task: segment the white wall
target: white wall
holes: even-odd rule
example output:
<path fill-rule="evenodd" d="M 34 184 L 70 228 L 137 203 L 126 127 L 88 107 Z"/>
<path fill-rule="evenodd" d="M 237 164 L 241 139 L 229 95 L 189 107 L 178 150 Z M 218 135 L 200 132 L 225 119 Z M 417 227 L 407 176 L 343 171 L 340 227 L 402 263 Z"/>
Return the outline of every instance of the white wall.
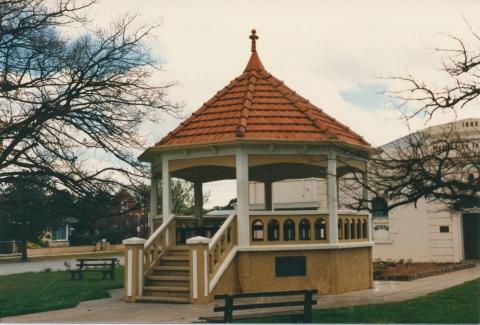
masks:
<path fill-rule="evenodd" d="M 307 179 L 286 180 L 273 183 L 272 190 L 272 199 L 274 206 L 277 204 L 277 209 L 279 206 L 284 207 L 289 204 L 293 204 L 297 207 L 303 203 L 309 205 L 313 202 L 321 207 L 326 208 L 326 183 L 324 179 L 309 178 Z M 264 184 L 257 182 L 250 182 L 249 198 L 251 205 L 264 204 Z"/>
<path fill-rule="evenodd" d="M 423 198 L 418 203 L 416 209 L 413 204 L 395 209 L 390 212 L 388 220 L 389 226 L 389 241 L 376 242 L 373 251 L 374 258 L 389 259 L 409 259 L 420 262 L 434 261 L 439 262 L 456 262 L 463 259 L 463 249 L 461 237 L 462 232 L 460 219 L 457 215 L 453 215 L 444 209 L 444 206 L 438 203 L 427 203 Z M 440 226 L 449 226 L 449 233 L 440 233 Z"/>

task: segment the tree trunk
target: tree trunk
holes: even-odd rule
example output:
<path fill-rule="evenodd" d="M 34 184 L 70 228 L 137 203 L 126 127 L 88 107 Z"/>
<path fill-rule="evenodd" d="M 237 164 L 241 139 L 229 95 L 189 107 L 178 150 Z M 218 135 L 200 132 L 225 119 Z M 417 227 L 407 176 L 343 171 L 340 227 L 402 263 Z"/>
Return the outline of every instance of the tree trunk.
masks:
<path fill-rule="evenodd" d="M 26 240 L 22 240 L 21 243 L 21 251 L 22 255 L 21 257 L 21 261 L 27 261 L 28 258 L 27 253 L 27 242 Z"/>

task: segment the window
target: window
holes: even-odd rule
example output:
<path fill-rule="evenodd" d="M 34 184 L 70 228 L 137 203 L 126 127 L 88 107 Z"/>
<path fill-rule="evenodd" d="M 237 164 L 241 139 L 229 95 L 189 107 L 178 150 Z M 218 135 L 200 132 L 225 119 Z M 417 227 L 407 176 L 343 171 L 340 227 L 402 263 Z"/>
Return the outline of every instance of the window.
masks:
<path fill-rule="evenodd" d="M 448 233 L 449 231 L 449 226 L 440 226 L 440 233 Z"/>
<path fill-rule="evenodd" d="M 339 239 L 343 239 L 343 221 L 344 220 L 340 219 L 338 221 L 338 237 Z"/>
<path fill-rule="evenodd" d="M 268 222 L 267 230 L 268 240 L 271 241 L 276 241 L 280 239 L 280 234 L 279 232 L 280 228 L 279 224 L 277 220 L 272 220 Z"/>
<path fill-rule="evenodd" d="M 368 238 L 367 222 L 366 220 L 363 220 L 362 224 L 362 228 L 363 238 Z"/>
<path fill-rule="evenodd" d="M 263 241 L 264 239 L 264 226 L 262 221 L 261 220 L 257 220 L 253 222 L 252 227 L 252 240 L 255 241 Z"/>
<path fill-rule="evenodd" d="M 356 224 L 356 238 L 358 239 L 362 238 L 362 229 L 361 220 L 359 219 L 357 219 Z"/>
<path fill-rule="evenodd" d="M 59 225 L 61 226 L 57 226 L 52 232 L 52 240 L 67 240 L 67 225 Z"/>
<path fill-rule="evenodd" d="M 326 238 L 326 223 L 324 219 L 318 219 L 315 221 L 314 230 L 315 235 L 314 233 L 315 240 L 325 240 Z M 340 232 L 339 235 L 340 237 Z"/>
<path fill-rule="evenodd" d="M 300 221 L 299 226 L 299 239 L 302 240 L 310 240 L 311 236 L 310 235 L 310 222 L 306 219 L 304 219 Z"/>
<path fill-rule="evenodd" d="M 379 197 L 372 199 L 372 217 L 375 218 L 388 218 L 388 205 L 385 199 Z"/>
<path fill-rule="evenodd" d="M 288 241 L 295 240 L 295 226 L 294 222 L 290 219 L 289 219 L 285 221 L 283 225 L 284 237 L 284 241 Z"/>
<path fill-rule="evenodd" d="M 344 239 L 350 239 L 349 222 L 349 221 L 347 218 L 344 222 Z"/>
<path fill-rule="evenodd" d="M 351 239 L 355 239 L 356 237 L 356 230 L 355 228 L 356 224 L 354 219 L 352 219 L 350 225 L 350 235 Z"/>

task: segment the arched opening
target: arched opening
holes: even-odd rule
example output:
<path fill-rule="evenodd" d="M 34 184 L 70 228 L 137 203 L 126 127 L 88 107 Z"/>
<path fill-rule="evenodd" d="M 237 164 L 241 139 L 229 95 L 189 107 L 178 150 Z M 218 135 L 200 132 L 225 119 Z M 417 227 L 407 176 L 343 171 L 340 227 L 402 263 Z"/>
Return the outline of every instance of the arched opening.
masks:
<path fill-rule="evenodd" d="M 264 226 L 262 221 L 260 220 L 255 220 L 252 225 L 252 240 L 255 241 L 263 241 L 264 239 Z"/>
<path fill-rule="evenodd" d="M 361 220 L 359 219 L 357 219 L 356 224 L 356 238 L 358 239 L 362 238 L 362 227 Z"/>
<path fill-rule="evenodd" d="M 375 218 L 388 218 L 388 205 L 386 200 L 382 198 L 378 197 L 377 197 L 372 200 L 372 217 Z"/>
<path fill-rule="evenodd" d="M 274 219 L 274 220 L 269 221 L 267 228 L 267 231 L 268 241 L 278 241 L 280 238 L 280 227 L 278 221 Z"/>
<path fill-rule="evenodd" d="M 350 231 L 349 221 L 350 220 L 346 219 L 344 221 L 344 239 L 350 239 L 350 233 L 349 229 Z"/>
<path fill-rule="evenodd" d="M 284 237 L 284 241 L 290 241 L 295 240 L 295 223 L 290 219 L 289 219 L 284 222 L 283 227 Z"/>
<path fill-rule="evenodd" d="M 363 236 L 361 237 L 365 238 L 363 239 L 368 238 L 367 222 L 366 220 L 363 220 L 362 225 L 362 230 Z"/>
<path fill-rule="evenodd" d="M 344 238 L 343 231 L 343 221 L 344 220 L 340 219 L 338 221 L 338 239 L 342 239 Z"/>
<path fill-rule="evenodd" d="M 310 240 L 311 236 L 310 237 L 310 232 L 311 228 L 310 223 L 307 219 L 304 219 L 300 221 L 299 226 L 299 239 L 302 240 Z"/>
<path fill-rule="evenodd" d="M 315 221 L 314 228 L 314 232 L 315 240 L 325 240 L 326 238 L 326 230 L 327 232 L 326 226 L 326 222 L 324 219 L 320 218 Z"/>
<path fill-rule="evenodd" d="M 356 224 L 355 219 L 352 219 L 350 223 L 350 238 L 353 239 L 357 238 L 356 235 Z"/>

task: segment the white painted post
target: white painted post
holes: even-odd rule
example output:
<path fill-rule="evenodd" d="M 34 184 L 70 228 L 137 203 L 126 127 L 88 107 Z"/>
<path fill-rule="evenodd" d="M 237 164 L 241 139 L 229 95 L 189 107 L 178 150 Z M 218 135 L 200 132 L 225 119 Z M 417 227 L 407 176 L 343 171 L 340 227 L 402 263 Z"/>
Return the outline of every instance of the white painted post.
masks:
<path fill-rule="evenodd" d="M 336 153 L 329 153 L 328 157 L 327 174 L 327 201 L 329 212 L 329 242 L 334 244 L 338 243 L 338 205 L 337 190 Z"/>
<path fill-rule="evenodd" d="M 124 300 L 128 302 L 135 302 L 136 298 L 143 295 L 143 283 L 144 279 L 143 268 L 144 261 L 143 250 L 146 240 L 141 238 L 133 237 L 134 238 L 124 239 L 122 243 L 125 248 L 125 275 L 124 296 Z"/>
<path fill-rule="evenodd" d="M 240 148 L 236 154 L 236 172 L 237 194 L 237 220 L 238 242 L 239 246 L 249 246 L 249 235 L 250 231 L 249 220 L 249 204 L 248 161 L 248 154 Z"/>
<path fill-rule="evenodd" d="M 210 242 L 210 239 L 205 237 L 197 236 L 187 240 L 187 245 L 189 246 L 190 254 L 190 285 L 191 293 L 190 297 L 191 303 L 198 304 L 206 304 L 209 300 L 209 284 L 208 261 L 208 250 Z"/>
<path fill-rule="evenodd" d="M 362 191 L 362 196 L 363 204 L 365 208 L 368 208 L 368 204 L 369 196 L 367 185 L 368 187 L 368 171 L 366 166 L 365 170 L 362 176 L 362 186 L 363 184 Z M 369 241 L 373 241 L 373 228 L 372 219 L 372 215 L 369 211 L 368 216 L 368 225 L 367 223 L 368 229 L 368 239 Z"/>
<path fill-rule="evenodd" d="M 158 207 L 158 182 L 156 178 L 154 178 L 153 171 L 152 169 L 151 182 L 151 188 L 150 207 L 149 222 L 150 234 L 154 232 L 154 217 L 156 217 L 158 213 L 157 209 Z"/>
<path fill-rule="evenodd" d="M 170 181 L 169 162 L 165 154 L 162 158 L 162 218 L 163 218 L 162 222 L 164 223 L 170 220 L 171 216 L 171 212 L 170 205 L 171 202 L 170 197 Z"/>

